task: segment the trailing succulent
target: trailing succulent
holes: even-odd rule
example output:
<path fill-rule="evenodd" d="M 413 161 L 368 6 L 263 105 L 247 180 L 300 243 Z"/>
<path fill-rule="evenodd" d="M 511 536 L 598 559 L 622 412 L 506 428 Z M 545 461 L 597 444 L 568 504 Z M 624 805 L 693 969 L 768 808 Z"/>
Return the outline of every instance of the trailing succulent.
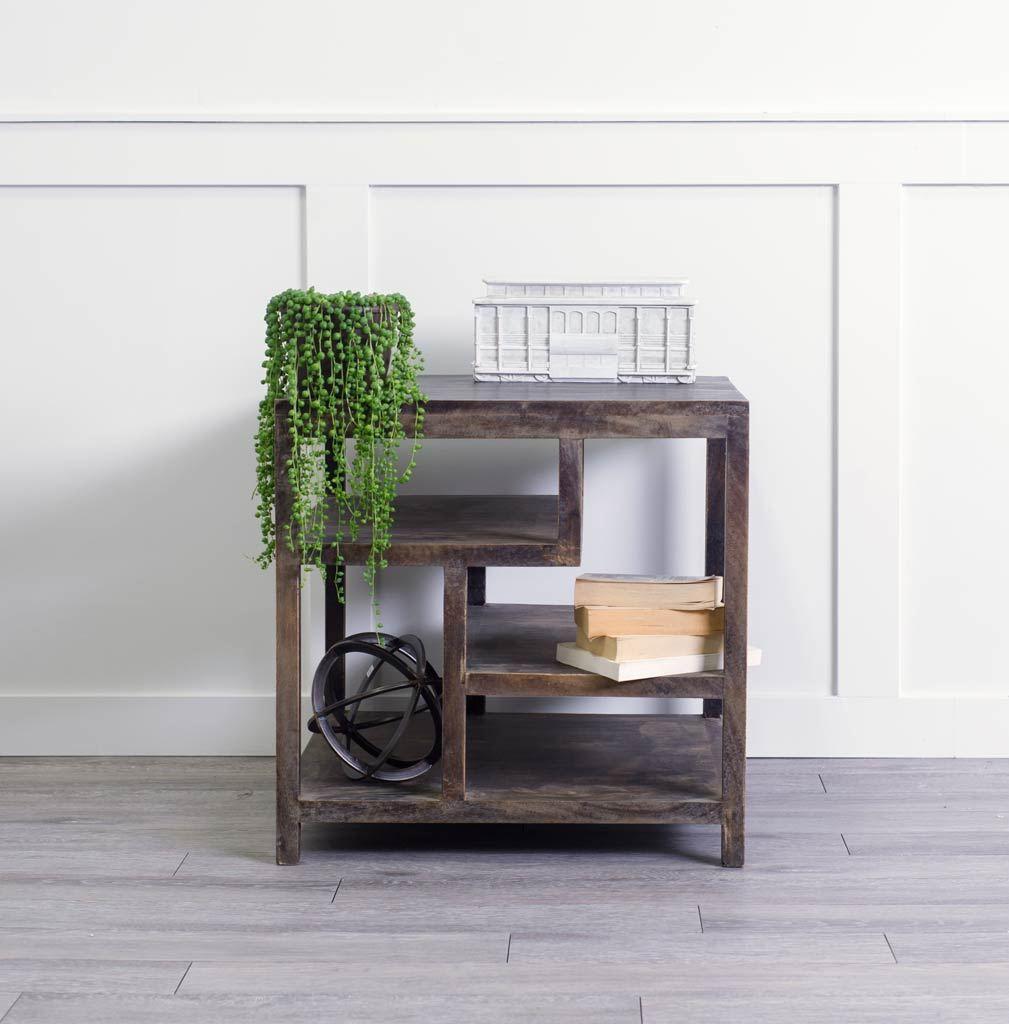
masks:
<path fill-rule="evenodd" d="M 302 564 L 328 574 L 323 555 L 329 547 L 339 565 L 342 544 L 357 541 L 363 527 L 370 527 L 370 553 L 363 572 L 375 602 L 375 580 L 389 546 L 397 487 L 411 477 L 422 432 L 425 400 L 418 383 L 423 359 L 412 338 L 414 316 L 404 296 L 343 292 L 327 295 L 310 290 L 288 290 L 269 300 L 266 316 L 265 394 L 260 404 L 256 442 L 258 507 L 263 546 L 257 561 L 264 569 L 272 563 L 279 537 L 274 517 L 275 477 L 275 400 L 290 401 L 291 456 L 286 466 L 293 494 L 292 518 L 279 541 L 298 553 Z M 404 406 L 416 408 L 415 429 L 407 467 L 399 468 L 399 445 L 407 437 L 399 416 Z M 344 600 L 342 572 L 335 581 L 340 600 Z M 347 440 L 353 438 L 353 453 L 349 458 Z"/>

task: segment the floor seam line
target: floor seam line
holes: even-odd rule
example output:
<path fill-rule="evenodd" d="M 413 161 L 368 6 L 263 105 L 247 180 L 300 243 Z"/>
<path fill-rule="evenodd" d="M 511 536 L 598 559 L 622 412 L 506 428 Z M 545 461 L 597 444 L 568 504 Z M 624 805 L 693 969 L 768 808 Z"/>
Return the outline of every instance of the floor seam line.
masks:
<path fill-rule="evenodd" d="M 851 857 L 851 851 L 844 836 L 842 831 L 840 834 L 847 853 Z"/>
<path fill-rule="evenodd" d="M 332 898 L 331 900 L 331 904 L 335 902 L 336 897 L 339 891 L 342 884 L 342 877 L 338 882 Z"/>
<path fill-rule="evenodd" d="M 188 965 L 182 976 L 179 981 L 173 993 L 173 996 L 177 994 L 182 985 L 190 970 L 193 965 L 192 960 Z"/>
<path fill-rule="evenodd" d="M 823 790 L 824 794 L 827 794 L 827 790 L 822 777 L 822 773 L 817 773 L 821 786 Z"/>
<path fill-rule="evenodd" d="M 190 851 L 187 851 L 182 859 L 179 864 L 173 872 L 172 877 L 176 877 L 178 873 L 181 869 L 189 855 Z"/>
<path fill-rule="evenodd" d="M 643 1016 L 643 997 L 639 995 L 638 999 L 639 1003 L 639 1024 L 643 1024 L 644 1019 Z"/>
<path fill-rule="evenodd" d="M 698 903 L 697 908 L 698 916 L 701 932 L 703 935 L 704 931 L 703 919 L 700 905 Z"/>
<path fill-rule="evenodd" d="M 506 963 L 510 962 L 510 952 L 512 940 L 513 933 L 510 932 L 508 936 L 508 941 L 506 953 Z"/>
<path fill-rule="evenodd" d="M 883 935 L 895 964 L 899 962 L 896 956 L 891 943 L 888 937 L 884 931 Z"/>
<path fill-rule="evenodd" d="M 17 996 L 15 999 L 0 1018 L 0 1024 L 5 1020 L 20 1000 L 24 993 L 23 991 L 19 991 Z"/>

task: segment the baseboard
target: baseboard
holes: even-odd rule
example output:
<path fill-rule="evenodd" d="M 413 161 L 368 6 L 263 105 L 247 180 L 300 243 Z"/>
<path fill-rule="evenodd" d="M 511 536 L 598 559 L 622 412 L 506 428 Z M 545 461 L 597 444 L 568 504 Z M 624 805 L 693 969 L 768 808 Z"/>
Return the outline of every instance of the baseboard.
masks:
<path fill-rule="evenodd" d="M 270 695 L 89 696 L 29 695 L 0 696 L 0 756 L 70 755 L 93 756 L 135 755 L 139 756 L 272 755 L 274 747 L 274 698 Z M 870 698 L 769 696 L 753 695 L 748 706 L 748 753 L 755 757 L 1009 757 L 1009 697 L 930 697 Z M 568 711 L 646 711 L 647 702 L 589 699 L 562 705 Z M 561 702 L 551 701 L 548 706 L 557 710 Z M 310 714 L 304 706 L 303 721 Z"/>
<path fill-rule="evenodd" d="M 272 755 L 274 750 L 274 696 L 270 695 L 171 695 L 149 696 L 125 695 L 28 695 L 0 696 L 0 756 L 60 755 L 138 755 L 142 756 L 249 755 Z"/>
<path fill-rule="evenodd" d="M 748 705 L 748 754 L 760 757 L 1009 757 L 1009 697 L 966 696 L 908 697 L 904 698 L 752 696 Z"/>

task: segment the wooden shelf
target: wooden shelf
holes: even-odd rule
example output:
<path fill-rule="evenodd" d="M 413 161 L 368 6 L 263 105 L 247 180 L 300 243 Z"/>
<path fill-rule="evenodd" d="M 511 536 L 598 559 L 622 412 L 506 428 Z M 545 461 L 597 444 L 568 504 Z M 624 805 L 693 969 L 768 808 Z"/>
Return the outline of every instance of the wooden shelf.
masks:
<path fill-rule="evenodd" d="M 443 800 L 439 767 L 412 783 L 388 784 L 348 781 L 338 761 L 321 736 L 314 736 L 302 756 L 301 818 L 310 821 L 376 822 L 510 822 L 633 823 L 718 822 L 721 811 L 720 752 L 721 727 L 719 721 L 695 716 L 551 715 L 490 713 L 468 718 L 468 784 L 465 800 Z"/>
<path fill-rule="evenodd" d="M 471 565 L 557 565 L 578 564 L 578 553 L 570 551 L 558 541 L 558 495 L 410 495 L 397 498 L 391 545 L 386 557 L 390 565 L 436 565 L 461 556 Z M 360 565 L 367 560 L 370 543 L 370 530 L 363 530 L 357 542 L 342 547 L 343 562 Z M 326 561 L 334 561 L 334 553 L 327 548 Z"/>
<path fill-rule="evenodd" d="M 471 375 L 433 375 L 421 377 L 420 388 L 428 396 L 424 428 L 426 438 L 547 437 L 595 438 L 624 437 L 726 437 L 729 419 L 748 412 L 747 400 L 726 377 L 699 377 L 694 384 L 656 384 L 592 382 L 513 382 L 505 383 L 475 382 Z M 402 418 L 408 434 L 413 430 L 413 415 L 407 411 Z"/>
<path fill-rule="evenodd" d="M 427 401 L 424 430 L 428 438 L 556 439 L 557 493 L 544 495 L 410 496 L 397 499 L 389 565 L 438 565 L 443 568 L 442 759 L 437 768 L 414 782 L 395 785 L 347 781 L 336 756 L 317 735 L 303 753 L 301 571 L 295 551 L 279 543 L 276 554 L 277 636 L 277 861 L 294 864 L 300 859 L 302 822 L 720 822 L 723 865 L 739 867 L 744 862 L 749 409 L 745 397 L 725 378 L 699 378 L 695 384 L 477 383 L 465 376 L 431 376 L 420 381 Z M 725 577 L 725 670 L 620 683 L 555 662 L 556 643 L 575 638 L 571 606 L 485 605 L 487 566 L 577 566 L 581 561 L 585 439 L 591 438 L 706 438 L 705 503 L 705 572 Z M 486 710 L 485 696 L 615 696 L 704 698 L 703 716 L 505 715 Z M 294 498 L 286 470 L 291 454 L 290 403 L 282 400 L 275 405 L 276 524 L 281 534 L 290 524 Z M 325 585 L 324 637 L 327 648 L 345 636 L 346 614 L 332 576 Z M 339 552 L 342 561 L 359 565 L 368 557 L 368 534 Z M 401 421 L 411 431 L 414 414 L 404 408 Z"/>
<path fill-rule="evenodd" d="M 723 673 L 719 671 L 619 682 L 557 662 L 554 655 L 557 643 L 576 639 L 572 606 L 514 604 L 493 604 L 468 608 L 466 692 L 473 695 L 496 696 L 545 696 L 549 697 L 608 696 L 721 698 L 723 694 Z"/>

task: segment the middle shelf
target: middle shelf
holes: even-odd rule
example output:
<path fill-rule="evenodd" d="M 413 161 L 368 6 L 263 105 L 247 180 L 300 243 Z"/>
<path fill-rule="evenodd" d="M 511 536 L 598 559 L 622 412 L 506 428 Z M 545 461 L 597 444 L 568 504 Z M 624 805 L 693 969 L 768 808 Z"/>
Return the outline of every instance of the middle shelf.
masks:
<path fill-rule="evenodd" d="M 719 698 L 723 697 L 723 675 L 721 671 L 697 673 L 620 682 L 557 662 L 555 656 L 557 643 L 575 640 L 573 609 L 571 605 L 488 604 L 468 607 L 466 690 L 470 695 L 564 697 L 597 696 Z"/>
<path fill-rule="evenodd" d="M 536 495 L 403 495 L 396 499 L 390 546 L 386 556 L 389 565 L 438 565 L 462 555 L 470 565 L 496 566 L 578 565 L 579 549 L 565 542 L 558 494 Z M 367 561 L 371 540 L 370 528 L 364 527 L 356 542 L 344 544 L 341 551 L 342 560 L 352 565 Z M 328 546 L 335 534 L 335 523 L 330 523 L 325 537 Z M 327 546 L 323 557 L 329 562 L 336 560 L 335 552 Z"/>

